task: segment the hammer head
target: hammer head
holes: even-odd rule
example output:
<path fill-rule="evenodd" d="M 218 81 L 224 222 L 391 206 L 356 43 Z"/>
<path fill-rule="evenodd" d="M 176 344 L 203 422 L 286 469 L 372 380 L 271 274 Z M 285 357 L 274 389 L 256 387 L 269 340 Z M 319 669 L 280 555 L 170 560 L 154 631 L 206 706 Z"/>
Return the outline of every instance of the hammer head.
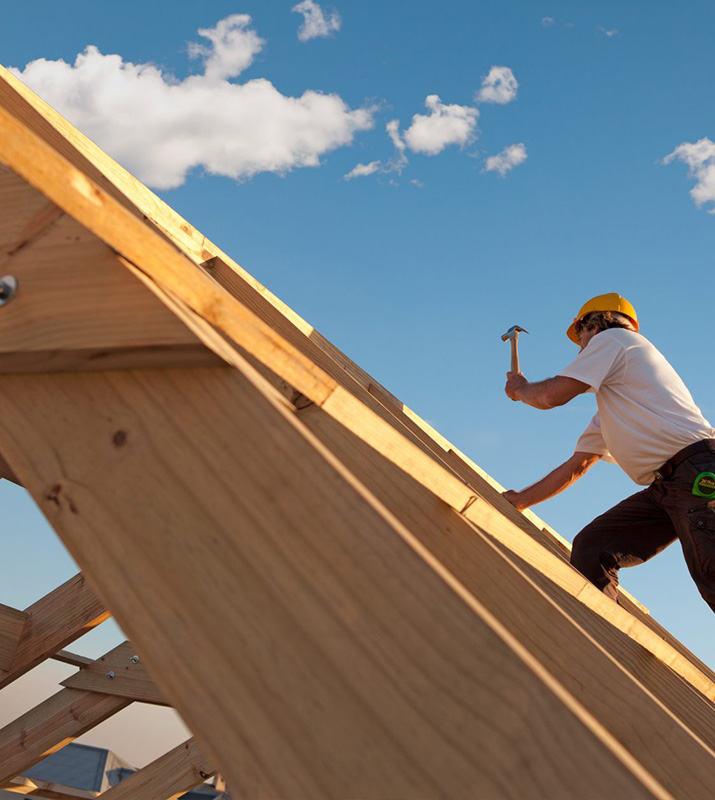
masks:
<path fill-rule="evenodd" d="M 507 332 L 501 337 L 502 341 L 506 341 L 512 339 L 517 339 L 520 332 L 528 333 L 528 331 L 520 326 L 516 325 L 509 328 Z"/>

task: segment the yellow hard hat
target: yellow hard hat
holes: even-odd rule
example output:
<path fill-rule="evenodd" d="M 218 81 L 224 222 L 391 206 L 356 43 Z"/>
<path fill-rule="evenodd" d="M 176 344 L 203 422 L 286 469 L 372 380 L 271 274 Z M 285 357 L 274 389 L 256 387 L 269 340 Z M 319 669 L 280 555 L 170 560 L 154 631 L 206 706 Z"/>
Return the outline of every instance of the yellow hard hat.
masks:
<path fill-rule="evenodd" d="M 629 318 L 634 324 L 636 331 L 639 329 L 639 325 L 635 309 L 631 303 L 617 293 L 608 293 L 591 298 L 587 303 L 583 305 L 567 331 L 568 338 L 576 344 L 580 344 L 580 339 L 576 329 L 577 324 L 583 317 L 592 312 L 597 311 L 608 311 L 621 313 Z"/>

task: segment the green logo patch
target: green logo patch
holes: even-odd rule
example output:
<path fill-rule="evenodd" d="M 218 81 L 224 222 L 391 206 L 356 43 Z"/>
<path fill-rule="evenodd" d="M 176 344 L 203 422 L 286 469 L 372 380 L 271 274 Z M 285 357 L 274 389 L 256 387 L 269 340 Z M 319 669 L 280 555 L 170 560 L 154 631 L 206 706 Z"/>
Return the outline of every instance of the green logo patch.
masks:
<path fill-rule="evenodd" d="M 715 473 L 709 472 L 701 472 L 695 480 L 692 493 L 697 496 L 707 498 L 715 498 Z"/>

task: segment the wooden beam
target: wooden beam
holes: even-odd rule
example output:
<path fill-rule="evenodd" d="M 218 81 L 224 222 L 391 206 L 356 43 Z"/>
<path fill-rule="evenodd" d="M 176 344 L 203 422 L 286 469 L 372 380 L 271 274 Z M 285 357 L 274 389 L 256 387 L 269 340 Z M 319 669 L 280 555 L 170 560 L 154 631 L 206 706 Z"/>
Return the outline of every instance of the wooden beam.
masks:
<path fill-rule="evenodd" d="M 58 651 L 109 618 L 110 614 L 85 581 L 81 572 L 23 611 L 26 618 L 11 665 L 8 669 L 0 673 L 0 688 L 7 685 L 41 662 L 51 657 Z"/>
<path fill-rule="evenodd" d="M 126 698 L 130 700 L 166 706 L 170 705 L 147 673 L 145 665 L 130 642 L 124 642 L 109 653 L 81 668 L 79 672 L 62 682 L 64 687 L 104 693 Z"/>
<path fill-rule="evenodd" d="M 416 426 L 438 449 L 454 455 L 465 466 L 483 479 L 492 490 L 491 494 L 500 494 L 505 489 L 461 452 L 410 408 L 403 404 L 297 314 L 157 196 L 112 159 L 7 70 L 0 67 L 0 102 L 65 157 L 95 180 L 133 213 L 154 224 L 189 258 L 208 269 L 212 276 L 236 296 L 254 296 L 271 307 L 291 325 L 297 334 L 325 353 L 346 375 L 376 396 L 402 420 Z M 529 509 L 523 512 L 523 518 L 532 524 L 530 534 L 540 531 L 559 548 L 571 549 L 569 543 Z M 636 599 L 621 589 L 629 607 L 634 604 L 641 619 L 648 612 Z M 669 641 L 677 648 L 679 643 L 670 636 Z M 663 634 L 656 625 L 651 627 L 655 632 Z M 683 651 L 686 657 L 693 656 Z"/>
<path fill-rule="evenodd" d="M 5 783 L 18 776 L 43 759 L 129 705 L 132 701 L 113 696 L 71 689 L 64 689 L 0 730 L 0 784 Z"/>
<path fill-rule="evenodd" d="M 176 800 L 189 791 L 204 782 L 216 773 L 211 762 L 205 756 L 194 739 L 190 739 L 122 781 L 102 794 L 107 800 Z"/>
<path fill-rule="evenodd" d="M 661 662 L 653 658 L 628 636 L 620 635 L 600 617 L 582 605 L 575 596 L 554 590 L 546 571 L 539 585 L 514 556 L 494 542 L 489 533 L 491 521 L 485 518 L 479 528 L 437 502 L 432 495 L 317 408 L 312 407 L 299 415 L 302 422 L 411 530 L 419 540 L 570 692 L 676 797 L 697 800 L 705 794 L 715 765 L 715 716 L 712 705 Z M 658 731 L 655 736 L 644 736 L 644 731 Z"/>
<path fill-rule="evenodd" d="M 533 793 L 560 797 L 593 779 L 603 792 L 632 797 L 671 797 L 555 678 L 356 480 L 252 374 L 231 370 L 193 370 L 4 376 L 0 381 L 0 413 L 9 423 L 0 432 L 4 452 L 32 452 L 32 462 L 18 458 L 19 474 L 86 573 L 97 583 L 154 677 L 238 795 L 294 797 L 460 795 L 503 797 Z M 121 449 L 104 447 L 118 429 L 128 433 Z M 49 501 L 46 486 L 58 487 Z"/>
<path fill-rule="evenodd" d="M 0 790 L 14 794 L 26 796 L 30 795 L 34 798 L 41 798 L 45 800 L 91 800 L 98 797 L 100 793 L 62 785 L 55 782 L 50 782 L 22 777 L 18 777 L 0 786 Z"/>
<path fill-rule="evenodd" d="M 0 369 L 14 372 L 164 366 L 216 365 L 221 362 L 174 315 L 123 268 L 110 248 L 6 167 L 0 167 L 0 247 L 3 274 L 12 274 L 18 281 L 18 294 L 3 307 L 0 317 Z"/>
<path fill-rule="evenodd" d="M 4 605 L 0 604 L 0 671 L 4 670 L 7 671 L 11 667 L 27 616 L 26 613 Z"/>
<path fill-rule="evenodd" d="M 66 650 L 62 650 L 50 657 L 51 659 L 77 667 L 83 667 L 88 666 L 94 663 L 94 659 L 89 658 L 78 654 L 72 653 Z"/>
<path fill-rule="evenodd" d="M 196 230 L 37 97 L 11 75 L 3 73 L 7 86 L 1 87 L 5 106 L 44 136 L 60 152 L 95 178 L 99 172 L 100 182 L 113 196 L 126 206 L 128 198 L 135 217 L 138 210 L 147 218 L 153 220 L 194 263 L 204 263 L 215 279 L 265 320 L 270 317 L 271 323 L 290 338 L 292 331 L 311 346 L 311 353 L 325 353 L 321 362 L 330 373 L 330 366 L 339 365 L 340 371 L 367 391 L 377 389 L 375 383 L 365 373 L 234 262 L 202 236 Z M 380 391 L 394 412 L 401 406 L 401 422 L 410 426 L 413 436 L 419 429 L 421 446 L 425 446 L 427 439 L 443 450 L 450 449 L 449 443 L 416 415 L 380 387 Z M 530 510 L 525 516 L 535 523 L 532 532 L 543 530 L 545 526 Z M 477 467 L 476 471 L 486 478 L 492 494 L 499 493 L 499 486 Z M 560 546 L 564 541 L 548 528 L 547 537 L 553 537 Z M 68 143 L 75 145 L 81 152 L 68 147 Z M 108 188 L 104 172 L 112 183 Z M 307 397 L 316 400 L 309 392 Z"/>

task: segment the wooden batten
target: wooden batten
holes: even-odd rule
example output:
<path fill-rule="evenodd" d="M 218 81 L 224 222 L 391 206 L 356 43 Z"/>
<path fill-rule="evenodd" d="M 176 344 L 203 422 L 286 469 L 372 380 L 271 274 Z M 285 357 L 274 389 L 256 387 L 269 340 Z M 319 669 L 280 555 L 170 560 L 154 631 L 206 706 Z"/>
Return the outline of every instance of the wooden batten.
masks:
<path fill-rule="evenodd" d="M 111 800 L 176 798 L 219 768 L 240 798 L 438 797 L 520 800 L 525 797 L 612 797 L 699 800 L 708 793 L 715 764 L 715 675 L 629 601 L 628 611 L 606 598 L 568 564 L 568 545 L 533 514 L 520 515 L 501 497 L 502 488 L 18 82 L 0 68 L 0 273 L 16 276 L 20 290 L 0 311 L 0 449 L 84 572 L 23 612 L 0 607 L 0 687 L 50 656 L 81 667 L 60 692 L 0 731 L 0 788 L 23 794 L 22 771 L 134 701 L 174 705 L 196 736 L 108 792 Z M 108 615 L 104 602 L 131 639 L 94 663 L 61 649 Z M 63 798 L 64 787 L 35 785 L 35 796 Z M 83 584 L 85 573 L 103 602 Z"/>
<path fill-rule="evenodd" d="M 109 618 L 110 613 L 87 584 L 83 575 L 78 574 L 24 610 L 24 624 L 11 662 L 6 670 L 0 672 L 0 689 L 12 682 L 41 662 L 51 657 L 61 649 Z"/>
<path fill-rule="evenodd" d="M 220 363 L 175 316 L 123 268 L 110 248 L 5 166 L 0 168 L 0 275 L 13 275 L 19 284 L 16 295 L 0 308 L 0 372 L 42 372 L 60 370 L 206 365 Z"/>
<path fill-rule="evenodd" d="M 0 604 L 0 671 L 8 671 L 12 665 L 17 647 L 19 641 L 26 621 L 27 615 L 23 612 L 7 606 Z"/>
<path fill-rule="evenodd" d="M 0 730 L 0 785 L 20 775 L 35 764 L 129 705 L 132 701 L 119 697 L 71 689 L 64 689 Z"/>
<path fill-rule="evenodd" d="M 92 800 L 101 793 L 62 785 L 58 783 L 22 777 L 18 777 L 0 786 L 0 790 L 19 796 L 29 796 L 43 800 Z"/>
<path fill-rule="evenodd" d="M 85 572 L 101 587 L 118 620 L 147 661 L 148 668 L 239 796 L 321 797 L 431 794 L 504 796 L 502 775 L 512 774 L 515 796 L 536 785 L 541 794 L 559 796 L 588 775 L 608 791 L 631 797 L 670 797 L 580 705 L 527 655 L 482 608 L 342 466 L 292 415 L 238 370 L 194 370 L 7 376 L 1 380 L 0 413 L 11 422 L 0 434 L 5 453 L 24 444 L 33 454 L 32 466 L 20 475 Z M 521 768 L 525 743 L 533 753 L 528 778 Z M 474 760 L 472 742 L 489 749 L 490 757 Z M 118 428 L 128 433 L 121 449 L 110 445 Z M 73 458 L 57 461 L 71 436 Z M 46 486 L 59 486 L 51 502 L 46 498 Z M 185 603 L 187 585 L 200 602 Z M 489 721 L 500 718 L 498 732 Z"/>
<path fill-rule="evenodd" d="M 62 682 L 62 686 L 114 695 L 135 701 L 165 706 L 169 704 L 147 673 L 144 663 L 129 642 L 124 642 L 108 654 L 81 668 L 79 672 Z"/>
<path fill-rule="evenodd" d="M 190 739 L 103 793 L 106 800 L 175 800 L 213 776 L 215 772 L 210 760 L 205 756 L 194 739 Z"/>

